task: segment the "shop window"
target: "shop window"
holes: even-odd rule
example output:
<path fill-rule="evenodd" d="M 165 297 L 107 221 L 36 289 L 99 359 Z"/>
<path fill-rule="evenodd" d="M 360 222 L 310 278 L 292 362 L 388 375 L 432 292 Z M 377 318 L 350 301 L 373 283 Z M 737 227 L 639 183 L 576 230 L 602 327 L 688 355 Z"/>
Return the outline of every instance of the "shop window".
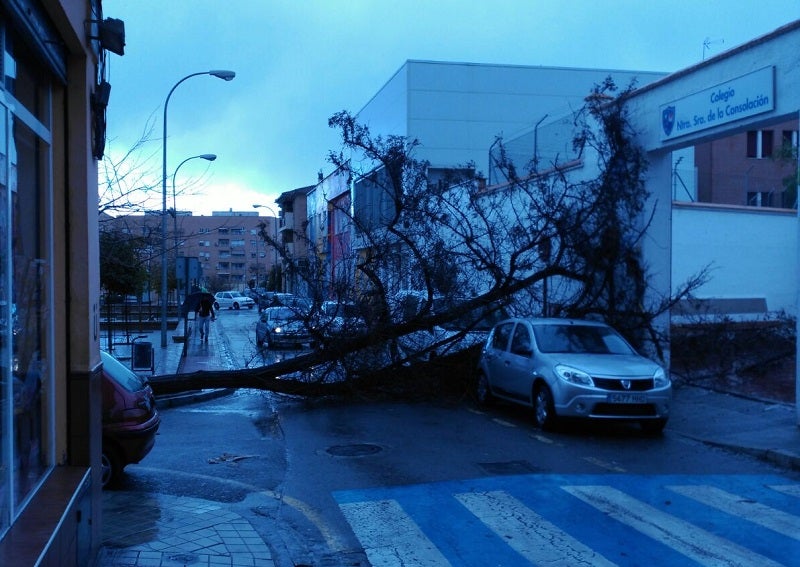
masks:
<path fill-rule="evenodd" d="M 55 410 L 51 349 L 52 287 L 51 255 L 53 226 L 50 205 L 52 201 L 50 133 L 50 73 L 28 52 L 12 31 L 6 30 L 3 65 L 4 79 L 0 97 L 0 534 L 10 526 L 48 474 L 55 462 L 54 420 Z"/>

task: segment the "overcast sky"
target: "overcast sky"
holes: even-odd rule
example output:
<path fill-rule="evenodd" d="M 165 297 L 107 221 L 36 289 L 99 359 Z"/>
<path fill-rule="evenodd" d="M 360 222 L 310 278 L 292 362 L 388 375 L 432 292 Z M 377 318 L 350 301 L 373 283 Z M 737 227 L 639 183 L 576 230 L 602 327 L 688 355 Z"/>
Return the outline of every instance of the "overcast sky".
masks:
<path fill-rule="evenodd" d="M 109 108 L 106 155 L 114 159 L 131 148 L 151 124 L 151 140 L 138 152 L 156 174 L 153 183 L 160 187 L 163 104 L 172 86 L 188 74 L 216 69 L 234 70 L 237 77 L 229 83 L 207 75 L 190 78 L 175 89 L 168 106 L 168 179 L 182 160 L 205 152 L 219 155 L 215 163 L 193 159 L 179 168 L 177 187 L 190 183 L 192 195 L 180 195 L 177 208 L 207 215 L 216 210 L 252 210 L 253 203 L 272 205 L 279 193 L 315 183 L 320 170 L 327 175 L 332 169 L 326 158 L 329 150 L 339 150 L 338 134 L 327 126 L 328 117 L 342 109 L 357 113 L 408 59 L 422 60 L 673 72 L 758 37 L 800 17 L 800 0 L 647 0 L 429 0 L 103 0 L 104 16 L 124 20 L 126 33 L 125 56 L 108 54 L 108 78 L 112 86 Z M 161 208 L 160 193 L 151 207 Z"/>

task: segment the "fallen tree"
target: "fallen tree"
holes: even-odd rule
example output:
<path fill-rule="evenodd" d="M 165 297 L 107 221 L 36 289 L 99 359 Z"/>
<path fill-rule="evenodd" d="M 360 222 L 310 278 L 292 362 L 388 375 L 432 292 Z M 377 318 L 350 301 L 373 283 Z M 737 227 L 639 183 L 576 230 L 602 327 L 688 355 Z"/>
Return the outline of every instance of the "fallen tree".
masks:
<path fill-rule="evenodd" d="M 443 171 L 413 158 L 417 141 L 395 136 L 375 136 L 346 111 L 332 117 L 329 125 L 341 129 L 344 151 L 329 157 L 349 192 L 325 205 L 330 225 L 304 226 L 293 234 L 293 249 L 304 246 L 310 253 L 297 258 L 264 227 L 260 237 L 279 251 L 287 277 L 303 283 L 315 305 L 330 297 L 358 307 L 367 329 L 363 334 L 344 339 L 330 336 L 317 322 L 314 310 L 301 313 L 319 347 L 310 353 L 266 367 L 153 378 L 152 386 L 160 394 L 200 388 L 257 388 L 301 396 L 346 395 L 401 387 L 414 392 L 423 362 L 459 343 L 486 314 L 505 307 L 513 314 L 602 318 L 618 329 L 634 346 L 661 359 L 664 337 L 655 320 L 706 280 L 704 271 L 669 296 L 656 296 L 651 287 L 640 245 L 652 217 L 644 181 L 647 163 L 628 122 L 624 103 L 627 90 L 615 98 L 616 86 L 609 80 L 598 86 L 574 118 L 573 153 L 565 161 L 555 155 L 543 170 L 535 158 L 525 176 L 518 165 L 500 160 L 506 183 L 487 188 L 472 163 Z M 425 300 L 410 313 L 392 295 L 404 286 L 420 292 Z M 463 385 L 475 362 L 454 372 L 443 366 L 430 366 L 428 382 L 441 384 L 441 377 L 429 378 L 434 373 L 457 375 Z M 462 331 L 437 338 L 428 332 L 438 325 L 465 317 L 467 321 Z M 596 177 L 571 181 L 571 170 L 588 167 L 599 172 Z M 405 339 L 427 333 L 434 338 L 411 349 L 403 345 Z M 324 252 L 324 246 L 337 247 L 335 264 Z M 542 297 L 548 282 L 555 282 L 548 297 Z M 331 236 L 331 243 L 318 237 L 320 231 Z"/>

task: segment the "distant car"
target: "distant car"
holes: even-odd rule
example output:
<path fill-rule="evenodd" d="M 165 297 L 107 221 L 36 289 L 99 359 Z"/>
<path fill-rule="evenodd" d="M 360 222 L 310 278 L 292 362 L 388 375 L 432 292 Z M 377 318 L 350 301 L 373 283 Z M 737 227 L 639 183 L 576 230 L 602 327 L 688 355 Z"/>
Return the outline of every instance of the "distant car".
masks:
<path fill-rule="evenodd" d="M 668 420 L 672 394 L 671 382 L 661 366 L 641 356 L 612 327 L 598 322 L 563 319 L 512 318 L 502 321 L 493 328 L 484 346 L 480 359 L 475 394 L 479 403 L 487 404 L 495 397 L 532 407 L 536 424 L 543 429 L 551 428 L 560 417 L 637 421 L 646 432 L 660 433 Z"/>
<path fill-rule="evenodd" d="M 256 343 L 259 347 L 264 346 L 268 348 L 291 347 L 298 347 L 311 342 L 311 335 L 302 314 L 292 308 L 284 306 L 266 308 L 260 315 L 256 325 Z"/>
<path fill-rule="evenodd" d="M 102 486 L 106 487 L 119 480 L 124 468 L 129 464 L 139 463 L 153 448 L 160 423 L 160 417 L 156 407 L 153 392 L 148 383 L 110 354 L 101 350 L 102 365 Z"/>
<path fill-rule="evenodd" d="M 214 309 L 231 309 L 238 310 L 244 307 L 251 309 L 253 309 L 256 303 L 252 298 L 243 295 L 239 292 L 233 291 L 225 291 L 221 292 L 217 292 L 214 296 L 215 301 L 214 304 Z"/>

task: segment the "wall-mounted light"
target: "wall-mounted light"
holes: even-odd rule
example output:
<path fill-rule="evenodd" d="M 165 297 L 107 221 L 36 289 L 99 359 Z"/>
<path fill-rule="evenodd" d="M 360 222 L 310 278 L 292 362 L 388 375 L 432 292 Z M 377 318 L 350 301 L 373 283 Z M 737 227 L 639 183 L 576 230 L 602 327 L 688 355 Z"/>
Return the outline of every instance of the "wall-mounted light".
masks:
<path fill-rule="evenodd" d="M 105 81 L 101 81 L 96 87 L 91 96 L 91 103 L 93 127 L 93 155 L 97 160 L 102 159 L 104 152 L 106 140 L 106 110 L 110 96 L 111 84 Z"/>
<path fill-rule="evenodd" d="M 125 37 L 124 21 L 112 18 L 107 18 L 104 20 L 89 20 L 89 22 L 97 25 L 98 36 L 89 36 L 89 39 L 99 40 L 101 48 L 112 52 L 119 55 L 124 55 Z"/>

